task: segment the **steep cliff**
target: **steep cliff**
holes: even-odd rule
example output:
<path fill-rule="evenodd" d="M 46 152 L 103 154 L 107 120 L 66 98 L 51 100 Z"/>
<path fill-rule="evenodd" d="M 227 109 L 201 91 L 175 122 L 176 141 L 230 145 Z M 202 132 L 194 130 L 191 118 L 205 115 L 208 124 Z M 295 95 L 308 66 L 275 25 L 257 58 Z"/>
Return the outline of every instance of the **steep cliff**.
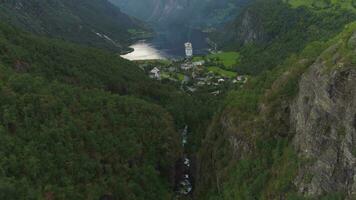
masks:
<path fill-rule="evenodd" d="M 307 196 L 319 196 L 326 193 L 339 192 L 346 194 L 351 198 L 352 195 L 356 196 L 356 71 L 355 64 L 356 50 L 355 45 L 356 31 L 354 31 L 348 43 L 338 42 L 327 50 L 310 68 L 302 77 L 299 86 L 299 92 L 295 101 L 291 106 L 291 123 L 296 132 L 293 142 L 295 148 L 300 158 L 305 162 L 299 167 L 295 183 L 299 192 Z M 350 55 L 345 55 L 345 47 L 351 50 Z M 352 58 L 353 62 L 348 59 Z"/>
<path fill-rule="evenodd" d="M 327 42 L 317 42 L 309 44 L 298 56 L 292 56 L 281 65 L 273 70 L 262 74 L 250 80 L 242 89 L 232 92 L 227 99 L 225 109 L 216 117 L 209 130 L 199 154 L 197 184 L 195 194 L 198 199 L 349 199 L 355 199 L 355 181 L 356 167 L 355 162 L 356 134 L 355 130 L 356 102 L 356 41 L 356 24 L 347 25 L 347 29 L 335 38 Z"/>

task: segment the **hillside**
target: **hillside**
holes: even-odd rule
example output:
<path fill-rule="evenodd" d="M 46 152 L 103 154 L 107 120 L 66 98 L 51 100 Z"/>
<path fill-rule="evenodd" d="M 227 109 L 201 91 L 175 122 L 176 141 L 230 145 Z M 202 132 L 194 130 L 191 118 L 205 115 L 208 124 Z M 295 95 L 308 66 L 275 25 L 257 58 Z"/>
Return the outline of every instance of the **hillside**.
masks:
<path fill-rule="evenodd" d="M 0 199 L 95 199 L 116 197 L 122 199 L 169 199 L 172 195 L 173 180 L 171 175 L 175 162 L 179 157 L 179 136 L 175 129 L 172 116 L 159 106 L 131 97 L 123 97 L 100 90 L 86 90 L 54 82 L 49 82 L 39 77 L 15 73 L 1 65 L 1 101 L 0 134 L 1 142 L 0 153 L 2 157 L 0 165 L 2 172 L 0 176 Z M 150 191 L 145 194 L 140 191 Z"/>
<path fill-rule="evenodd" d="M 240 74 L 251 74 L 249 81 L 241 88 L 231 90 L 225 99 L 223 109 L 215 115 L 198 152 L 196 184 L 194 195 L 195 199 L 210 200 L 220 199 L 229 200 L 235 199 L 340 200 L 352 200 L 356 198 L 355 183 L 355 143 L 356 61 L 355 40 L 356 36 L 355 11 L 348 6 L 351 1 L 331 1 L 330 7 L 317 8 L 301 1 L 269 1 L 257 0 L 249 6 L 216 37 L 223 49 L 238 51 L 241 60 L 235 67 Z"/>
<path fill-rule="evenodd" d="M 356 72 L 356 23 L 345 26 L 344 31 L 334 38 L 324 42 L 315 42 L 308 44 L 300 54 L 291 56 L 279 66 L 252 79 L 240 90 L 232 91 L 226 100 L 224 109 L 216 117 L 212 123 L 199 153 L 198 172 L 196 194 L 197 199 L 289 199 L 293 200 L 312 199 L 352 200 L 356 198 L 355 183 L 354 179 L 356 154 L 355 132 Z"/>
<path fill-rule="evenodd" d="M 174 190 L 177 181 L 176 164 L 181 158 L 183 150 L 181 144 L 180 129 L 187 125 L 192 129 L 192 133 L 200 134 L 204 131 L 213 107 L 206 105 L 210 101 L 204 97 L 192 97 L 183 93 L 174 85 L 160 83 L 149 79 L 137 65 L 121 58 L 114 53 L 62 41 L 32 35 L 5 24 L 0 24 L 0 91 L 1 95 L 0 118 L 0 132 L 1 142 L 0 153 L 3 158 L 0 163 L 0 199 L 93 199 L 108 198 L 131 199 L 171 199 L 175 194 Z"/>
<path fill-rule="evenodd" d="M 146 30 L 141 22 L 124 14 L 116 7 L 105 0 L 93 0 L 89 1 L 79 0 L 72 1 L 56 0 L 47 0 L 43 1 L 33 0 L 18 0 L 14 1 L 5 1 L 0 4 L 0 17 L 1 21 L 6 22 L 33 33 L 88 45 L 113 50 L 121 50 L 125 49 L 132 37 L 136 37 L 146 33 Z"/>

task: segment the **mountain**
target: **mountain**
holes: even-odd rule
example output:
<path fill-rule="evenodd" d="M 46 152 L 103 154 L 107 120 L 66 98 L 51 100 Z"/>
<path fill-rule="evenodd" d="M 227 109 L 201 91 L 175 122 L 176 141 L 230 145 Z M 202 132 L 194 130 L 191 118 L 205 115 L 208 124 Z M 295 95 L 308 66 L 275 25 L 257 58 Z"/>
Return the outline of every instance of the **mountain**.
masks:
<path fill-rule="evenodd" d="M 256 0 L 244 9 L 236 19 L 226 25 L 226 27 L 218 32 L 215 38 L 223 49 L 234 50 L 239 51 L 242 56 L 241 63 L 237 69 L 240 73 L 257 74 L 265 70 L 270 69 L 284 61 L 290 54 L 298 53 L 304 49 L 306 45 L 314 41 L 321 40 L 327 40 L 341 31 L 346 24 L 356 20 L 356 12 L 351 9 L 347 9 L 343 6 L 336 6 L 333 8 L 318 10 L 301 4 L 302 1 L 289 1 L 289 3 L 285 1 L 277 0 L 266 1 L 262 0 Z M 337 1 L 341 3 L 346 1 Z M 295 5 L 299 2 L 299 6 Z"/>
<path fill-rule="evenodd" d="M 214 27 L 222 24 L 228 20 L 233 18 L 238 12 L 238 10 L 247 4 L 249 0 L 223 0 L 219 1 L 211 0 L 161 0 L 149 0 L 145 1 L 137 0 L 109 0 L 124 10 L 123 11 L 140 19 L 160 26 L 175 24 L 187 24 L 194 27 Z"/>
<path fill-rule="evenodd" d="M 356 98 L 356 24 L 352 23 L 345 26 L 343 31 L 336 36 L 328 40 L 309 43 L 298 55 L 292 55 L 280 65 L 273 69 L 251 78 L 242 89 L 231 91 L 224 103 L 224 109 L 216 115 L 203 142 L 198 154 L 196 189 L 196 199 L 289 199 L 294 200 L 315 199 L 351 200 L 356 198 L 356 183 L 354 179 L 355 172 L 356 146 L 355 106 Z"/>
<path fill-rule="evenodd" d="M 356 198 L 355 166 L 356 154 L 355 108 L 356 96 L 356 14 L 351 1 L 289 1 L 272 0 L 267 1 L 257 0 L 244 9 L 237 17 L 217 33 L 216 40 L 220 42 L 222 49 L 239 51 L 241 58 L 240 63 L 236 65 L 236 70 L 241 74 L 251 74 L 244 86 L 230 90 L 222 102 L 222 109 L 216 113 L 197 153 L 195 198 L 207 200 L 253 199 L 322 200 L 350 200 Z M 316 6 L 324 3 L 329 6 Z"/>
<path fill-rule="evenodd" d="M 33 33 L 88 45 L 113 50 L 124 50 L 133 37 L 144 35 L 147 30 L 142 23 L 137 20 L 122 13 L 118 8 L 114 6 L 106 0 L 90 0 L 92 1 L 78 0 L 69 1 L 61 0 L 46 0 L 42 1 L 36 0 L 13 0 L 9 1 L 5 1 L 0 4 L 0 20 L 6 22 Z"/>

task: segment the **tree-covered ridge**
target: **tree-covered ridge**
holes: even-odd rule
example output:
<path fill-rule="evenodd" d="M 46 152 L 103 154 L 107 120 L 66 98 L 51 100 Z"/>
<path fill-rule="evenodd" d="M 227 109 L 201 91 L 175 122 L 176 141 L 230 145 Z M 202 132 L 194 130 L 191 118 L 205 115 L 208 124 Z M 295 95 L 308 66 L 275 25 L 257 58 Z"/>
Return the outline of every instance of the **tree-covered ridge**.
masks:
<path fill-rule="evenodd" d="M 36 199 L 40 198 L 73 199 L 96 199 L 105 194 L 125 199 L 167 199 L 172 190 L 172 170 L 180 152 L 179 139 L 174 120 L 170 114 L 160 106 L 139 99 L 144 98 L 152 102 L 161 103 L 162 99 L 155 99 L 156 90 L 164 98 L 165 91 L 155 87 L 155 83 L 147 79 L 137 66 L 120 58 L 115 54 L 96 49 L 86 48 L 73 44 L 32 36 L 5 25 L 1 25 L 0 37 L 1 85 L 1 135 L 3 144 L 0 152 L 3 156 L 1 164 L 1 199 Z M 124 97 L 118 95 L 134 95 L 138 97 Z M 151 191 L 145 194 L 140 191 Z"/>
<path fill-rule="evenodd" d="M 78 0 L 67 1 L 61 0 L 47 0 L 43 1 L 33 0 L 11 0 L 7 1 L 2 1 L 0 5 L 0 20 L 13 24 L 18 27 L 33 33 L 44 35 L 92 46 L 116 50 L 123 50 L 134 35 L 131 34 L 133 29 L 137 32 L 144 31 L 142 24 L 137 20 L 122 13 L 118 8 L 114 6 L 106 0 L 90 0 L 92 1 Z"/>
<path fill-rule="evenodd" d="M 121 94 L 133 94 L 135 89 L 142 89 L 139 85 L 150 82 L 139 68 L 128 61 L 121 58 L 115 54 L 92 48 L 85 48 L 81 46 L 57 40 L 52 40 L 27 34 L 23 32 L 6 25 L 2 24 L 0 29 L 1 43 L 0 49 L 1 53 L 0 58 L 4 63 L 21 73 L 29 73 L 43 76 L 49 80 L 54 80 L 87 88 L 97 88 L 106 89 Z"/>
<path fill-rule="evenodd" d="M 45 80 L 41 78 L 24 74 L 17 74 L 1 65 L 1 81 L 0 132 L 1 142 L 0 153 L 2 158 L 0 164 L 0 199 L 98 199 L 105 194 L 122 199 L 165 199 L 169 198 L 172 185 L 170 174 L 179 155 L 179 134 L 175 131 L 172 117 L 160 107 L 132 97 L 121 97 L 97 89 L 88 90 Z"/>

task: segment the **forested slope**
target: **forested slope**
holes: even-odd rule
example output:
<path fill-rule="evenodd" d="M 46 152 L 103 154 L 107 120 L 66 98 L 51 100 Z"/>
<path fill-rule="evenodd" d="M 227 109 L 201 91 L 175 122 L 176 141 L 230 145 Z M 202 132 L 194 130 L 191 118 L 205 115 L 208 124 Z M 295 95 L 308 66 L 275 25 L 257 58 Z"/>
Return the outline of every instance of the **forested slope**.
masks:
<path fill-rule="evenodd" d="M 123 50 L 128 44 L 132 37 L 138 36 L 137 33 L 143 33 L 147 31 L 143 24 L 137 20 L 122 13 L 118 8 L 114 6 L 106 0 L 93 0 L 89 1 L 81 0 L 73 0 L 69 1 L 63 0 L 40 0 L 7 0 L 0 3 L 0 17 L 1 21 L 6 22 L 33 33 L 79 43 L 92 46 L 114 50 Z"/>
<path fill-rule="evenodd" d="M 112 53 L 59 41 L 33 36 L 3 24 L 0 27 L 1 102 L 0 109 L 0 132 L 1 142 L 0 153 L 2 157 L 0 164 L 0 199 L 98 199 L 102 196 L 106 195 L 122 199 L 166 199 L 173 195 L 174 179 L 174 166 L 181 153 L 177 121 L 172 116 L 173 108 L 168 111 L 158 104 L 164 105 L 172 96 L 181 95 L 168 86 L 164 87 L 148 79 L 138 67 Z"/>
<path fill-rule="evenodd" d="M 196 197 L 200 199 L 321 199 L 343 200 L 355 198 L 355 155 L 355 105 L 356 93 L 355 89 L 356 45 L 356 23 L 347 26 L 343 32 L 336 37 L 326 42 L 317 42 L 309 44 L 299 55 L 293 55 L 273 70 L 265 72 L 249 81 L 241 90 L 231 92 L 225 103 L 225 108 L 215 119 L 210 127 L 199 154 L 199 176 L 197 180 Z"/>
<path fill-rule="evenodd" d="M 354 21 L 353 14 L 336 9 L 317 13 L 332 18 L 324 18 L 325 22 L 317 20 L 307 26 L 309 19 L 305 18 L 297 23 L 303 27 L 314 28 L 312 32 L 300 33 L 290 29 L 276 29 L 274 25 L 280 22 L 270 21 L 262 30 L 270 27 L 276 37 L 266 34 L 262 40 L 253 40 L 259 43 L 267 42 L 266 49 L 258 51 L 270 59 L 277 54 L 268 52 L 271 46 L 279 47 L 278 51 L 286 51 L 287 59 L 278 58 L 280 64 L 268 63 L 258 71 L 259 75 L 252 77 L 242 88 L 231 91 L 225 101 L 225 107 L 214 119 L 208 131 L 198 155 L 198 173 L 195 195 L 196 199 L 286 199 L 291 200 L 314 199 L 350 200 L 356 198 L 355 183 L 355 136 L 355 107 L 356 93 L 355 89 L 356 45 L 356 23 L 342 24 L 348 20 Z M 297 46 L 303 50 L 291 51 L 286 47 L 295 43 L 288 40 L 279 41 L 290 33 L 303 45 Z M 288 12 L 283 15 L 277 7 L 270 10 L 286 18 L 281 18 L 281 22 L 289 23 Z M 298 8 L 292 16 L 298 16 L 298 13 L 305 13 L 305 8 Z M 257 48 L 247 43 L 242 48 Z M 311 16 L 317 16 L 314 10 L 309 10 Z M 302 41 L 310 36 L 316 39 Z M 256 59 L 262 54 L 256 54 Z M 250 21 L 254 19 L 251 14 Z"/>
<path fill-rule="evenodd" d="M 1 156 L 0 199 L 98 199 L 105 195 L 123 199 L 168 199 L 172 195 L 173 179 L 171 178 L 175 162 L 179 157 L 179 136 L 175 129 L 174 122 L 171 116 L 165 110 L 160 107 L 132 97 L 122 97 L 99 90 L 87 90 L 54 82 L 50 83 L 44 79 L 24 74 L 15 74 L 1 66 L 1 119 L 0 131 L 1 143 L 0 152 Z"/>

